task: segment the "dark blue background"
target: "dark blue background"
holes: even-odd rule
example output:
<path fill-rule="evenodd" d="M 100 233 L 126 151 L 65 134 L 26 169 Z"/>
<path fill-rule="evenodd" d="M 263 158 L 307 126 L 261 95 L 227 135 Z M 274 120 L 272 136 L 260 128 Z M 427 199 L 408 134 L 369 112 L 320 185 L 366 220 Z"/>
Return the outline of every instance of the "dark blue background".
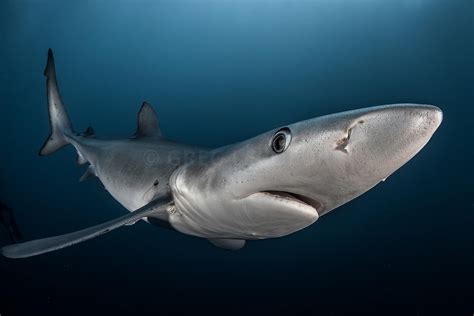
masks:
<path fill-rule="evenodd" d="M 156 107 L 164 134 L 172 139 L 192 144 L 219 146 L 247 138 L 277 126 L 325 114 L 367 106 L 403 102 L 426 103 L 441 106 L 445 120 L 431 141 L 413 160 L 376 188 L 319 220 L 315 225 L 288 237 L 250 243 L 240 252 L 225 252 L 204 241 L 141 223 L 59 252 L 23 260 L 0 259 L 0 315 L 77 313 L 89 315 L 101 312 L 152 313 L 187 312 L 261 314 L 298 311 L 323 315 L 369 313 L 408 315 L 472 315 L 474 311 L 474 217 L 473 190 L 474 1 L 420 0 L 379 1 L 371 0 L 345 0 L 283 1 L 279 0 L 53 1 L 2 0 L 0 7 L 0 197 L 14 209 L 26 240 L 80 229 L 125 214 L 125 210 L 107 194 L 99 182 L 77 183 L 83 171 L 75 165 L 71 147 L 45 159 L 36 154 L 49 132 L 43 72 L 48 47 L 53 47 L 62 95 L 77 130 L 92 125 L 100 137 L 127 137 L 135 130 L 136 112 L 144 99 Z"/>

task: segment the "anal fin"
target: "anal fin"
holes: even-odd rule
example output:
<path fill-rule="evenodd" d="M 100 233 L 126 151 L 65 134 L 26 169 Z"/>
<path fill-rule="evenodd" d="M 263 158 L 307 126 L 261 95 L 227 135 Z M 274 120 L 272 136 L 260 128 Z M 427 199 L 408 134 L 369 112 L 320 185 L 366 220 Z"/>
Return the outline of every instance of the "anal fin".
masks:
<path fill-rule="evenodd" d="M 91 165 L 90 165 L 85 172 L 81 177 L 79 180 L 79 182 L 81 182 L 85 181 L 89 179 L 95 178 L 97 176 L 94 167 Z"/>

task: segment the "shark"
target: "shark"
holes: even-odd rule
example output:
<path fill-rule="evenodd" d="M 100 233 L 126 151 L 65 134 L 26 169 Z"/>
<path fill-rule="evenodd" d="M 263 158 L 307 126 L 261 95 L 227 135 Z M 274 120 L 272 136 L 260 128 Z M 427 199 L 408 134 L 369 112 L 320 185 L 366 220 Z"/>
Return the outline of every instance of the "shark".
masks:
<path fill-rule="evenodd" d="M 415 156 L 427 143 L 441 124 L 443 117 L 441 109 L 433 105 L 413 104 L 395 104 L 369 107 L 318 117 L 279 127 L 247 140 L 217 148 L 206 148 L 174 142 L 163 136 L 155 110 L 145 101 L 138 112 L 136 132 L 130 138 L 106 140 L 97 138 L 91 126 L 82 134 L 75 131 L 61 97 L 56 77 L 53 54 L 49 49 L 45 71 L 49 117 L 51 132 L 38 154 L 42 156 L 50 155 L 67 145 L 72 145 L 77 152 L 77 163 L 88 166 L 80 181 L 97 177 L 109 193 L 130 212 L 107 222 L 71 233 L 24 242 L 3 247 L 0 253 L 9 258 L 24 258 L 53 251 L 85 241 L 124 226 L 128 226 L 142 220 L 150 224 L 209 240 L 215 246 L 229 250 L 240 250 L 248 241 L 282 237 L 299 231 L 314 223 L 322 216 L 366 192 L 385 179 Z"/>

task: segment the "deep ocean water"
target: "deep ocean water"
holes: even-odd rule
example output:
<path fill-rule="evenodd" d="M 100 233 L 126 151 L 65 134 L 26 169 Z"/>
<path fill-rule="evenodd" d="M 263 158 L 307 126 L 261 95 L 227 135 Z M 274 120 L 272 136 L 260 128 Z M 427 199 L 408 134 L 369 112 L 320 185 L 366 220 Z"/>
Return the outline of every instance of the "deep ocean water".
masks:
<path fill-rule="evenodd" d="M 418 155 L 387 180 L 364 195 L 330 213 L 305 230 L 281 239 L 251 242 L 240 252 L 221 251 L 205 241 L 141 223 L 64 250 L 23 260 L 0 259 L 0 315 L 22 315 L 169 314 L 173 313 L 234 314 L 293 314 L 297 312 L 322 315 L 386 314 L 403 315 L 472 315 L 474 311 L 474 187 L 473 183 L 474 55 L 474 0 L 415 0 L 381 1 L 369 0 L 221 0 L 115 1 L 5 0 L 0 3 L 0 199 L 12 207 L 26 240 L 65 233 L 105 221 L 127 213 L 96 181 L 78 183 L 84 170 L 75 165 L 75 153 L 70 147 L 46 158 L 36 155 L 49 132 L 43 71 L 48 47 L 54 49 L 60 89 L 71 118 L 79 131 L 92 124 L 99 137 L 127 137 L 135 131 L 136 114 L 142 101 L 147 100 L 157 109 L 163 133 L 171 139 L 191 144 L 215 147 L 239 141 L 276 127 L 320 115 L 374 105 L 405 102 L 433 104 L 443 108 L 445 120 L 432 139 Z M 4 231 L 0 233 L 0 244 L 9 242 Z"/>

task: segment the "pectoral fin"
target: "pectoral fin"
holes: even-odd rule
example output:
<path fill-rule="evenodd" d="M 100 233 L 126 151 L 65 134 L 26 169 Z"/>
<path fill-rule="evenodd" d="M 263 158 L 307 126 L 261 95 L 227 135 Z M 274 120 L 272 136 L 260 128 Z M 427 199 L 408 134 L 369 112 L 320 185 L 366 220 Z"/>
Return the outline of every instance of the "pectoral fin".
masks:
<path fill-rule="evenodd" d="M 79 180 L 79 182 L 82 182 L 86 180 L 91 179 L 96 177 L 96 173 L 94 168 L 91 164 L 86 170 L 84 174 L 83 174 Z"/>
<path fill-rule="evenodd" d="M 228 250 L 238 250 L 244 247 L 246 242 L 245 240 L 233 239 L 208 239 L 212 244 L 220 248 L 222 248 Z"/>
<path fill-rule="evenodd" d="M 34 240 L 22 243 L 10 245 L 2 248 L 1 251 L 2 255 L 9 258 L 23 258 L 37 255 L 49 252 L 70 246 L 91 239 L 132 222 L 135 222 L 141 218 L 150 216 L 152 214 L 162 212 L 166 212 L 172 201 L 172 197 L 167 197 L 155 200 L 135 211 L 105 223 L 71 233 L 58 236 Z"/>

